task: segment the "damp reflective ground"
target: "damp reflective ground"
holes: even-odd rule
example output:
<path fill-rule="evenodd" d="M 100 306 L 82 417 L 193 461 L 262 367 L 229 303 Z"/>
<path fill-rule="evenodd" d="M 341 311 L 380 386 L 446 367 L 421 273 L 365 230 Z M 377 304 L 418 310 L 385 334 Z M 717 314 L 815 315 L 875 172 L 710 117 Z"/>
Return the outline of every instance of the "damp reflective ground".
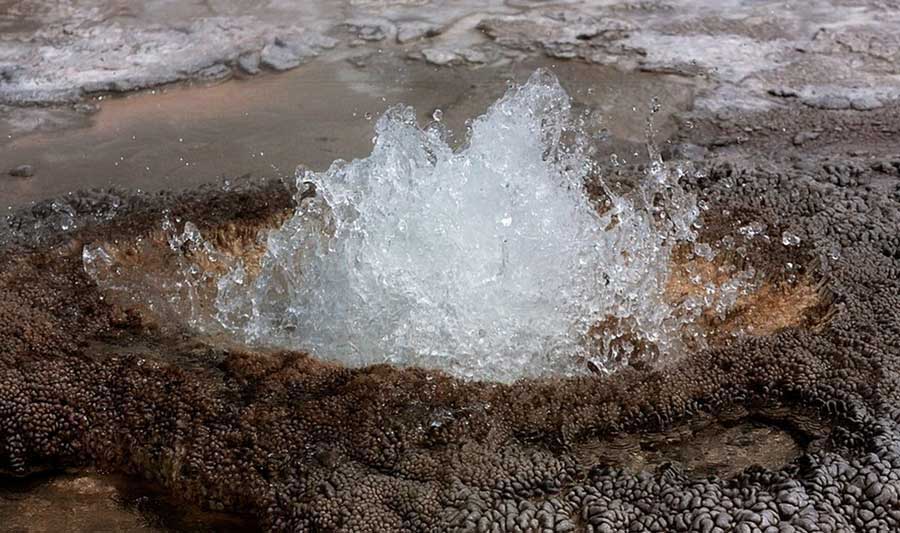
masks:
<path fill-rule="evenodd" d="M 628 154 L 643 149 L 645 123 L 652 97 L 657 97 L 663 107 L 657 121 L 663 135 L 672 130 L 671 113 L 688 107 L 694 88 L 675 77 L 622 73 L 614 69 L 537 59 L 495 68 L 442 67 L 377 54 L 366 57 L 363 68 L 344 61 L 314 63 L 282 74 L 271 74 L 249 80 L 233 80 L 212 86 L 169 86 L 133 95 L 95 98 L 96 113 L 79 116 L 62 130 L 21 134 L 10 130 L 0 132 L 0 167 L 5 168 L 27 163 L 36 167 L 33 179 L 0 179 L 0 205 L 17 206 L 80 189 L 117 186 L 152 191 L 184 188 L 241 176 L 292 178 L 298 165 L 324 171 L 334 160 L 366 156 L 371 151 L 374 121 L 387 108 L 400 102 L 415 107 L 424 122 L 439 108 L 448 127 L 463 139 L 466 121 L 480 114 L 506 90 L 506 80 L 522 82 L 541 65 L 557 74 L 578 105 L 596 110 L 594 129 L 610 139 L 603 149 Z"/>

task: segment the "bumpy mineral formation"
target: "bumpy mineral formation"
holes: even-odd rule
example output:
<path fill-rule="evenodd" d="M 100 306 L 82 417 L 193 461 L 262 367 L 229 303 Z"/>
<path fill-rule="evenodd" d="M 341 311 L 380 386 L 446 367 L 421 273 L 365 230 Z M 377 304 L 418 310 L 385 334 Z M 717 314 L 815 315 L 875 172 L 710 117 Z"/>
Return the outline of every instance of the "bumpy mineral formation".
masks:
<path fill-rule="evenodd" d="M 246 230 L 273 226 L 291 212 L 291 191 L 277 183 L 163 196 L 83 193 L 9 217 L 0 255 L 0 468 L 14 476 L 57 465 L 88 464 L 149 477 L 183 498 L 212 508 L 249 512 L 272 531 L 624 531 L 783 532 L 896 531 L 900 526 L 900 194 L 896 161 L 824 160 L 809 156 L 799 165 L 785 162 L 709 164 L 686 184 L 708 206 L 699 243 L 734 242 L 743 260 L 767 275 L 768 288 L 745 313 L 710 322 L 719 339 L 667 366 L 633 365 L 611 375 L 532 379 L 506 384 L 460 380 L 438 371 L 381 365 L 350 369 L 294 352 L 253 352 L 187 339 L 119 303 L 106 300 L 82 268 L 82 244 L 152 239 L 164 215 L 195 222 L 200 230 L 246 254 Z M 694 422 L 738 417 L 788 427 L 802 449 L 786 464 L 701 472 L 679 461 L 666 461 L 666 444 Z M 624 438 L 643 443 L 632 453 L 614 453 Z M 646 446 L 647 435 L 660 435 L 658 454 Z M 626 455 L 657 456 L 643 464 Z"/>

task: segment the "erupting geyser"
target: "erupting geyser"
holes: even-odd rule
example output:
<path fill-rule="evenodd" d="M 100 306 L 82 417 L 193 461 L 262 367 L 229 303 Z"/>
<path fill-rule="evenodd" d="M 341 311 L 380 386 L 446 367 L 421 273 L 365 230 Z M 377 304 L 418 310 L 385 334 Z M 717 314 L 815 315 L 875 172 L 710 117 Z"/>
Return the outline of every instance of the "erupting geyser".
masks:
<path fill-rule="evenodd" d="M 358 365 L 383 362 L 443 367 L 468 377 L 506 380 L 527 375 L 571 372 L 588 357 L 604 368 L 607 352 L 592 350 L 585 338 L 594 324 L 608 317 L 628 320 L 635 336 L 665 348 L 677 327 L 672 311 L 662 298 L 671 248 L 678 239 L 692 239 L 691 225 L 698 213 L 695 203 L 677 188 L 676 177 L 658 161 L 634 198 L 610 197 L 610 206 L 598 206 L 585 194 L 583 182 L 592 166 L 570 115 L 570 99 L 552 75 L 538 70 L 525 85 L 512 89 L 473 124 L 468 145 L 454 153 L 437 125 L 421 130 L 410 107 L 394 107 L 377 122 L 375 148 L 369 157 L 348 163 L 336 162 L 328 171 L 299 176 L 299 189 L 315 186 L 316 196 L 299 200 L 295 217 L 269 235 L 260 275 L 249 281 L 240 266 L 220 281 L 217 305 L 222 324 L 249 339 L 306 349 L 318 356 Z M 565 134 L 575 134 L 575 142 L 563 143 Z"/>
<path fill-rule="evenodd" d="M 629 193 L 620 196 L 607 189 L 606 198 L 589 198 L 583 182 L 596 169 L 589 156 L 590 144 L 570 115 L 571 100 L 553 75 L 539 70 L 522 86 L 512 88 L 473 124 L 467 144 L 455 152 L 448 144 L 439 121 L 420 129 L 411 107 L 393 107 L 377 122 L 374 151 L 367 159 L 335 163 L 325 172 L 299 175 L 295 214 L 284 224 L 264 236 L 266 250 L 257 268 L 250 269 L 238 259 L 217 258 L 228 270 L 216 278 L 215 319 L 198 322 L 224 328 L 244 341 L 306 350 L 318 357 L 355 365 L 387 363 L 436 367 L 470 378 L 508 381 L 527 376 L 579 373 L 591 366 L 609 371 L 641 346 L 652 346 L 657 353 L 667 353 L 677 347 L 684 324 L 701 312 L 696 303 L 675 306 L 664 297 L 673 246 L 694 239 L 693 228 L 699 213 L 695 200 L 678 186 L 679 169 L 667 167 L 651 149 L 649 171 Z M 187 240 L 196 252 L 214 253 L 191 224 L 169 240 L 174 251 L 182 250 Z M 96 270 L 97 249 L 84 249 L 88 272 Z"/>

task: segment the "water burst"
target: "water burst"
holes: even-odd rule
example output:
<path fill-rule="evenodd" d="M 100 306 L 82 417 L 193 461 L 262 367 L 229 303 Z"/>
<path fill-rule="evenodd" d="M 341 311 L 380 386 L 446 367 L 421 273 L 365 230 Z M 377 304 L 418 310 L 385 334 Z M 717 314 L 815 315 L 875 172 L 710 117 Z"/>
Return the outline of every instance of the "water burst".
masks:
<path fill-rule="evenodd" d="M 253 241 L 233 242 L 219 231 L 211 241 L 193 223 L 165 217 L 161 231 L 126 246 L 94 243 L 84 247 L 84 268 L 114 303 L 143 308 L 166 324 L 173 319 L 200 333 L 225 333 L 244 343 L 305 350 L 318 357 L 356 366 L 379 363 L 441 368 L 464 378 L 509 381 L 526 377 L 612 371 L 638 360 L 653 363 L 702 346 L 705 333 L 695 325 L 711 317 L 721 321 L 751 284 L 753 271 L 719 270 L 717 252 L 708 244 L 694 241 L 700 210 L 694 197 L 678 184 L 684 170 L 665 164 L 650 143 L 648 167 L 636 184 L 621 193 L 601 180 L 600 194 L 589 195 L 584 184 L 599 177 L 598 165 L 589 157 L 592 140 L 571 116 L 571 100 L 553 75 L 539 70 L 524 85 L 514 86 L 482 116 L 470 122 L 468 142 L 454 151 L 441 120 L 420 128 L 411 107 L 393 107 L 378 120 L 372 155 L 352 162 L 336 161 L 326 172 L 299 174 L 293 214 Z"/>
<path fill-rule="evenodd" d="M 297 212 L 286 224 L 268 234 L 259 273 L 251 280 L 241 264 L 219 280 L 216 304 L 219 322 L 244 340 L 307 350 L 319 357 L 359 365 L 383 362 L 444 368 L 464 377 L 506 380 L 549 373 L 568 374 L 584 370 L 589 361 L 597 368 L 613 370 L 615 360 L 647 343 L 664 352 L 673 345 L 682 321 L 663 297 L 671 251 L 676 242 L 694 239 L 691 227 L 699 212 L 693 199 L 679 188 L 676 175 L 654 154 L 647 177 L 631 194 L 622 197 L 608 190 L 604 206 L 588 198 L 583 182 L 593 168 L 582 137 L 570 117 L 570 98 L 551 74 L 538 70 L 524 86 L 514 87 L 473 124 L 467 146 L 452 151 L 439 124 L 423 129 L 417 125 L 412 107 L 393 107 L 376 124 L 376 144 L 370 157 L 348 163 L 338 161 L 323 173 L 306 173 L 298 178 Z"/>

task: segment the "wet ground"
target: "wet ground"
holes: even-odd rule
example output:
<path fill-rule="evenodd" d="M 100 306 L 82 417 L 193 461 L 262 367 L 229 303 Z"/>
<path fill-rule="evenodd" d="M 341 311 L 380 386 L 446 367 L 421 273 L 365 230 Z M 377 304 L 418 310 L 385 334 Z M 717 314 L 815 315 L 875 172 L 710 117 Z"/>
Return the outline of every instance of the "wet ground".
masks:
<path fill-rule="evenodd" d="M 555 71 L 582 108 L 593 110 L 591 129 L 609 139 L 603 149 L 628 154 L 642 148 L 650 102 L 656 96 L 662 105 L 656 125 L 665 135 L 673 131 L 672 112 L 686 110 L 695 89 L 682 79 L 540 58 L 502 66 L 480 68 L 440 67 L 386 55 L 375 55 L 363 69 L 345 61 L 313 63 L 285 73 L 209 85 L 171 86 L 136 94 L 110 97 L 98 103 L 97 112 L 60 130 L 4 135 L 0 124 L 0 169 L 28 163 L 36 168 L 35 176 L 21 180 L 7 175 L 0 179 L 0 205 L 20 205 L 82 188 L 128 187 L 150 191 L 183 189 L 228 177 L 294 177 L 298 164 L 314 170 L 324 170 L 335 160 L 362 157 L 371 152 L 374 121 L 390 106 L 402 103 L 415 107 L 423 124 L 431 121 L 435 110 L 441 110 L 443 122 L 462 140 L 466 135 L 465 121 L 479 115 L 506 90 L 506 80 L 522 83 L 538 66 Z"/>
<path fill-rule="evenodd" d="M 17 474 L 0 477 L 0 523 L 11 531 L 229 531 L 263 526 L 277 530 L 353 530 L 360 516 L 379 516 L 369 530 L 461 530 L 480 521 L 541 517 L 562 531 L 615 531 L 640 522 L 650 531 L 750 531 L 783 524 L 785 531 L 893 531 L 900 525 L 897 480 L 897 276 L 900 186 L 900 53 L 898 5 L 877 1 L 755 2 L 380 2 L 256 3 L 254 9 L 228 2 L 55 2 L 0 0 L 0 199 L 19 231 L 4 247 L 2 358 L 0 468 Z M 787 227 L 803 236 L 804 253 L 755 257 L 776 282 L 796 274 L 829 295 L 814 320 L 773 319 L 776 311 L 744 315 L 745 323 L 765 325 L 758 336 L 694 355 L 669 373 L 637 368 L 606 381 L 529 384 L 509 388 L 453 383 L 441 374 L 378 368 L 349 372 L 283 354 L 262 354 L 257 362 L 239 350 L 166 336 L 125 311 L 104 307 L 79 268 L 80 244 L 99 238 L 131 239 L 157 226 L 163 201 L 120 193 L 122 221 L 88 213 L 109 196 L 69 195 L 77 213 L 103 229 L 64 228 L 68 219 L 41 202 L 80 189 L 113 187 L 174 192 L 213 182 L 213 190 L 180 197 L 183 211 L 210 225 L 241 224 L 291 206 L 288 194 L 256 180 L 293 176 L 298 165 L 320 170 L 336 159 L 364 156 L 371 146 L 373 119 L 394 102 L 412 104 L 424 123 L 438 110 L 460 138 L 467 121 L 539 65 L 554 70 L 579 105 L 594 110 L 589 127 L 605 140 L 600 153 L 632 157 L 643 146 L 648 110 L 658 98 L 657 137 L 667 157 L 693 160 L 704 170 L 693 186 L 711 199 L 725 235 L 751 220 L 769 221 L 774 242 Z M 793 309 L 791 301 L 775 290 L 761 298 L 771 310 Z M 194 448 L 190 470 L 172 467 L 184 441 Z M 21 434 L 33 439 L 34 458 L 16 455 Z M 166 406 L 146 421 L 128 414 L 147 406 Z M 62 390 L 95 425 L 80 424 Z M 19 460 L 48 470 L 22 477 Z M 245 65 L 264 57 L 271 62 L 257 73 Z M 385 496 L 402 490 L 412 509 Z M 316 418 L 325 409 L 337 422 Z"/>
<path fill-rule="evenodd" d="M 96 531 L 143 532 L 178 531 L 229 532 L 246 531 L 255 527 L 254 520 L 230 514 L 210 512 L 187 506 L 183 502 L 175 500 L 157 486 L 138 478 L 98 472 L 92 469 L 71 469 L 63 472 L 55 471 L 35 474 L 23 479 L 4 479 L 0 487 L 0 510 L 4 531 L 19 533 L 61 531 Z"/>
<path fill-rule="evenodd" d="M 5 172 L 26 164 L 30 179 L 0 179 L 0 205 L 18 205 L 85 187 L 118 185 L 153 190 L 194 185 L 222 177 L 292 175 L 298 164 L 320 169 L 336 159 L 366 154 L 372 126 L 366 120 L 397 101 L 414 105 L 424 119 L 439 108 L 461 137 L 462 125 L 502 92 L 505 80 L 520 80 L 537 65 L 554 66 L 577 100 L 598 111 L 596 130 L 607 129 L 614 141 L 642 142 L 645 112 L 654 96 L 665 110 L 657 121 L 666 138 L 672 125 L 665 119 L 672 111 L 694 110 L 683 122 L 744 123 L 739 131 L 712 140 L 713 147 L 730 147 L 752 137 L 757 128 L 781 128 L 766 135 L 798 145 L 816 144 L 833 136 L 815 120 L 789 119 L 796 110 L 889 113 L 900 95 L 897 73 L 900 44 L 896 38 L 897 10 L 882 2 L 820 0 L 799 5 L 776 2 L 684 2 L 676 6 L 661 2 L 405 2 L 382 1 L 309 3 L 255 2 L 252 8 L 226 1 L 173 5 L 167 2 L 95 1 L 84 3 L 6 0 L 0 20 L 0 166 Z M 896 132 L 889 119 L 883 128 Z"/>

